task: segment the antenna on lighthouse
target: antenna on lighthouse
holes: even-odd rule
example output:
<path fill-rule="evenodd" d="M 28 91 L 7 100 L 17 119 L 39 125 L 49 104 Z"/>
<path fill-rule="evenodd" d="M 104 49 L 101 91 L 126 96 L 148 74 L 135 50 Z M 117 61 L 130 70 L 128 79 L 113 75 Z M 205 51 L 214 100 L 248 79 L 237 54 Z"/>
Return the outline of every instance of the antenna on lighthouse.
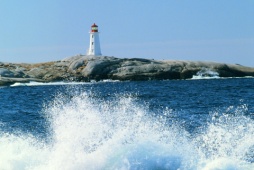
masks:
<path fill-rule="evenodd" d="M 89 32 L 90 34 L 90 43 L 89 48 L 87 54 L 87 55 L 91 55 L 98 56 L 102 55 L 101 53 L 100 44 L 99 37 L 98 26 L 94 23 L 91 27 L 91 31 Z"/>

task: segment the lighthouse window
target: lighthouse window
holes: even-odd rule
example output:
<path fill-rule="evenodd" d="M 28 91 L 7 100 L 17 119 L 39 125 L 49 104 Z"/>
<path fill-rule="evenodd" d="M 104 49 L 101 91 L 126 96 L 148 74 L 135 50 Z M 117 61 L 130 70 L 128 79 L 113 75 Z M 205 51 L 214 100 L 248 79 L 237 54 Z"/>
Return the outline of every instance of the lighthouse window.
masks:
<path fill-rule="evenodd" d="M 93 46 L 93 41 L 92 44 Z"/>
<path fill-rule="evenodd" d="M 92 37 L 93 39 L 93 34 Z"/>

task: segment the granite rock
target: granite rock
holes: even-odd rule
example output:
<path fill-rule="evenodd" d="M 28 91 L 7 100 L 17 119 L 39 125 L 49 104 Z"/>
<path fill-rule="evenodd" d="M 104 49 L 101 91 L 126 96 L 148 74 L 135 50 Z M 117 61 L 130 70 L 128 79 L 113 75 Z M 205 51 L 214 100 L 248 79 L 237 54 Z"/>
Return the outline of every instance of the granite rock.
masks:
<path fill-rule="evenodd" d="M 78 55 L 76 56 L 69 57 L 59 61 L 55 61 L 43 63 L 30 64 L 26 63 L 6 63 L 0 62 L 0 85 L 9 85 L 18 82 L 25 82 L 33 80 L 45 82 L 56 81 L 84 81 L 108 79 L 121 80 L 152 80 L 175 79 L 189 79 L 201 71 L 208 70 L 216 73 L 221 77 L 235 77 L 254 76 L 254 68 L 250 67 L 247 67 L 235 64 L 229 64 L 212 62 L 194 61 L 182 61 L 172 60 L 162 61 L 149 59 L 135 58 L 120 58 L 104 56 L 96 56 Z"/>

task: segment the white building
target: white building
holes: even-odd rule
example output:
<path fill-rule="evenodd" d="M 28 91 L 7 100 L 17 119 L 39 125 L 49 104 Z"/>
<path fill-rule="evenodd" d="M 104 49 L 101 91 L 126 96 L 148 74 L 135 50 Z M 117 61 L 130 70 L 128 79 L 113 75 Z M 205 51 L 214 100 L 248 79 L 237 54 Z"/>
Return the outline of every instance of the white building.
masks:
<path fill-rule="evenodd" d="M 98 27 L 95 23 L 91 26 L 90 37 L 90 43 L 89 48 L 87 54 L 87 55 L 91 55 L 98 56 L 102 55 L 101 52 L 100 45 L 99 36 Z"/>

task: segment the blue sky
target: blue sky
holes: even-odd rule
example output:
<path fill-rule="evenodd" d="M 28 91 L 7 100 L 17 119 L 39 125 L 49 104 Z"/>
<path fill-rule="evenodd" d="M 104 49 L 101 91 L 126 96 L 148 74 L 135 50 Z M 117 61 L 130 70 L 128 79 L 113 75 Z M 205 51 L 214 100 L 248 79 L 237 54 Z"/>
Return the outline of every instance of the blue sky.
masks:
<path fill-rule="evenodd" d="M 152 0 L 107 0 L 103 1 L 99 0 L 45 0 L 41 1 L 29 0 L 22 1 L 18 0 L 0 0 L 0 62 L 29 62 L 31 63 L 58 60 L 71 56 L 79 54 L 85 54 L 89 44 L 89 33 L 90 27 L 94 22 L 99 26 L 102 55 L 119 57 L 136 58 L 149 58 L 163 60 L 182 60 L 211 61 L 231 63 L 236 63 L 254 67 L 254 0 L 160 0 L 156 1 Z"/>

